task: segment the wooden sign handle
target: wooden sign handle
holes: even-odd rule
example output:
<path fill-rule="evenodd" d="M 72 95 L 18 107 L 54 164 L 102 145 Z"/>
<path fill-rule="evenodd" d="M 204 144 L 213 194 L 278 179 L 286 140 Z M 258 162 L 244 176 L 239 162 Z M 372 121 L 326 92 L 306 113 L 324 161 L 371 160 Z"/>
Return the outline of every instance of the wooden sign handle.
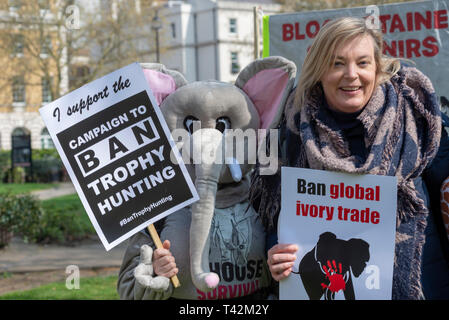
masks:
<path fill-rule="evenodd" d="M 148 227 L 148 230 L 155 245 L 157 249 L 162 248 L 163 248 L 162 243 L 158 234 L 154 226 L 154 224 L 150 224 Z M 176 288 L 180 287 L 180 283 L 178 278 L 175 274 L 174 276 L 170 278 L 174 288 Z"/>

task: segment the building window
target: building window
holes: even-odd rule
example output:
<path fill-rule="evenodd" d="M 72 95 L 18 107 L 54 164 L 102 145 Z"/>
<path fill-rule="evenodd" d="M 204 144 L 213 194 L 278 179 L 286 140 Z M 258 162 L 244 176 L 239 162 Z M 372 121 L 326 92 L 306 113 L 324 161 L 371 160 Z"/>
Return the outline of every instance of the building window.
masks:
<path fill-rule="evenodd" d="M 52 93 L 51 88 L 52 78 L 43 77 L 41 87 L 42 85 L 42 102 L 45 103 L 51 102 L 53 100 L 52 97 Z"/>
<path fill-rule="evenodd" d="M 238 53 L 236 52 L 231 52 L 231 73 L 234 74 L 238 73 L 240 71 L 240 67 L 238 61 Z"/>
<path fill-rule="evenodd" d="M 29 131 L 26 128 L 20 127 L 16 128 L 15 128 L 12 133 L 12 136 L 25 136 L 30 135 Z"/>
<path fill-rule="evenodd" d="M 237 32 L 237 19 L 235 18 L 230 18 L 229 21 L 229 32 L 233 34 L 236 34 Z"/>
<path fill-rule="evenodd" d="M 13 55 L 19 56 L 23 55 L 24 49 L 24 36 L 21 34 L 17 34 L 12 37 L 13 42 L 12 47 L 12 51 Z"/>
<path fill-rule="evenodd" d="M 78 87 L 86 83 L 87 80 L 90 73 L 89 67 L 84 65 L 82 66 L 74 66 L 71 70 L 71 75 L 69 80 L 71 88 L 72 87 Z"/>
<path fill-rule="evenodd" d="M 176 37 L 176 25 L 175 23 L 171 23 L 171 28 L 172 38 L 175 39 Z"/>
<path fill-rule="evenodd" d="M 22 76 L 18 76 L 13 78 L 12 82 L 12 86 L 13 102 L 25 103 L 25 84 L 24 79 Z"/>
<path fill-rule="evenodd" d="M 44 149 L 54 149 L 55 147 L 52 139 L 49 133 L 47 128 L 44 128 L 41 133 L 41 148 Z"/>
<path fill-rule="evenodd" d="M 31 135 L 29 130 L 23 127 L 19 127 L 14 129 L 11 136 L 11 161 L 13 164 L 13 166 L 18 166 L 29 167 L 31 164 Z"/>

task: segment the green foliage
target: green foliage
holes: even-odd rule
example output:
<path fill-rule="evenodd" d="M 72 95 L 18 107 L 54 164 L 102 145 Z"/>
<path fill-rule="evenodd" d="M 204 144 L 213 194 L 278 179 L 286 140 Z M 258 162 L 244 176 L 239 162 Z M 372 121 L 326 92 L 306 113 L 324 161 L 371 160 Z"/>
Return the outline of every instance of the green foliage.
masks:
<path fill-rule="evenodd" d="M 41 218 L 39 224 L 39 228 L 33 237 L 33 241 L 41 243 L 55 242 L 62 243 L 69 243 L 73 241 L 80 240 L 91 234 L 95 234 L 95 231 L 81 202 L 76 194 L 74 194 L 43 201 L 42 206 L 44 213 Z"/>
<path fill-rule="evenodd" d="M 33 196 L 29 194 L 16 194 L 9 190 L 0 192 L 0 230 L 12 231 L 17 235 L 21 235 L 26 242 L 47 243 L 55 243 L 68 244 L 72 242 L 86 238 L 89 235 L 96 233 L 85 211 L 81 202 L 76 194 L 64 196 L 47 200 L 41 202 Z M 9 243 L 0 244 L 0 246 L 4 246 Z"/>
<path fill-rule="evenodd" d="M 11 152 L 8 150 L 1 150 L 0 153 L 0 182 L 7 182 L 10 174 L 11 162 Z"/>
<path fill-rule="evenodd" d="M 13 206 L 17 215 L 17 220 L 14 227 L 14 232 L 20 233 L 25 241 L 34 241 L 34 235 L 38 232 L 40 225 L 44 212 L 41 206 L 41 202 L 36 198 L 30 194 L 23 194 L 21 195 L 17 195 L 15 200 Z"/>
<path fill-rule="evenodd" d="M 58 180 L 60 180 L 62 171 L 64 167 L 58 153 L 55 149 L 32 149 L 33 173 L 33 180 L 37 182 L 48 182 Z"/>
<path fill-rule="evenodd" d="M 64 167 L 62 162 L 56 149 L 32 149 L 33 180 L 37 182 L 49 182 L 59 180 L 61 180 Z M 0 182 L 11 182 L 13 181 L 19 183 L 25 179 L 21 177 L 23 168 L 15 168 L 13 169 L 19 171 L 11 174 L 11 150 L 2 150 L 0 153 Z"/>
<path fill-rule="evenodd" d="M 0 300 L 82 300 L 118 300 L 119 298 L 116 288 L 117 280 L 117 276 L 113 275 L 114 276 L 100 277 L 96 277 L 80 278 L 80 288 L 69 290 L 66 286 L 65 281 L 56 282 L 38 287 L 30 290 L 7 293 L 7 294 L 0 296 Z"/>
<path fill-rule="evenodd" d="M 13 202 L 15 198 L 15 196 L 8 192 L 6 193 L 1 193 L 0 196 L 0 228 L 6 229 L 10 229 L 13 227 L 17 220 L 17 215 L 15 211 L 14 213 L 13 206 Z"/>
<path fill-rule="evenodd" d="M 0 193 L 0 229 L 7 230 L 11 232 L 22 234 L 26 241 L 30 239 L 36 231 L 38 227 L 40 218 L 41 218 L 43 212 L 39 201 L 33 196 L 29 194 L 13 194 L 9 192 Z M 2 243 L 3 246 L 9 243 Z"/>
<path fill-rule="evenodd" d="M 21 167 L 14 167 L 12 175 L 12 182 L 15 183 L 25 183 L 25 169 Z"/>
<path fill-rule="evenodd" d="M 32 158 L 38 160 L 40 159 L 55 158 L 59 159 L 60 158 L 58 153 L 56 149 L 52 148 L 54 149 L 33 149 L 32 152 Z"/>
<path fill-rule="evenodd" d="M 40 206 L 40 202 L 33 196 L 29 194 L 14 194 L 8 192 L 0 194 L 0 227 L 10 228 L 13 232 L 23 232 L 29 226 L 33 226 L 37 224 L 42 214 L 42 210 Z"/>

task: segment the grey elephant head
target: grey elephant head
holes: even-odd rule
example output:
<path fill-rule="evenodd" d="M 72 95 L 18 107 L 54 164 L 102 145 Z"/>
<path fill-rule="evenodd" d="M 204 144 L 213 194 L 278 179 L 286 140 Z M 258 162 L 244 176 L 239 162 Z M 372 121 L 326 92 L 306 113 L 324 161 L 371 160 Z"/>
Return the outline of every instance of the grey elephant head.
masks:
<path fill-rule="evenodd" d="M 258 129 L 270 129 L 276 127 L 280 119 L 287 96 L 293 85 L 297 67 L 290 61 L 281 57 L 270 57 L 254 61 L 242 70 L 234 84 L 215 81 L 200 81 L 188 83 L 179 72 L 167 69 L 161 64 L 142 64 L 146 78 L 163 114 L 197 190 L 200 200 L 192 205 L 192 218 L 190 230 L 190 260 L 192 281 L 197 288 L 203 291 L 209 291 L 218 285 L 219 279 L 218 275 L 209 271 L 209 235 L 215 208 L 215 199 L 218 185 L 228 184 L 239 180 L 251 171 L 256 161 Z"/>

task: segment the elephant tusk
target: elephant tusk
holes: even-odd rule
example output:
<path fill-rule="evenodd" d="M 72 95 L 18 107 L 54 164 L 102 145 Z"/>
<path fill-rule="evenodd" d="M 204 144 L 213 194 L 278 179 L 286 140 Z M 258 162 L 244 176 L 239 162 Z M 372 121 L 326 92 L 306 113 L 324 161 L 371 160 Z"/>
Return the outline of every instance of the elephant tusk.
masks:
<path fill-rule="evenodd" d="M 228 166 L 230 170 L 231 175 L 234 181 L 237 182 L 241 181 L 242 177 L 242 173 L 240 165 L 236 159 L 232 157 L 227 157 L 225 162 Z"/>

